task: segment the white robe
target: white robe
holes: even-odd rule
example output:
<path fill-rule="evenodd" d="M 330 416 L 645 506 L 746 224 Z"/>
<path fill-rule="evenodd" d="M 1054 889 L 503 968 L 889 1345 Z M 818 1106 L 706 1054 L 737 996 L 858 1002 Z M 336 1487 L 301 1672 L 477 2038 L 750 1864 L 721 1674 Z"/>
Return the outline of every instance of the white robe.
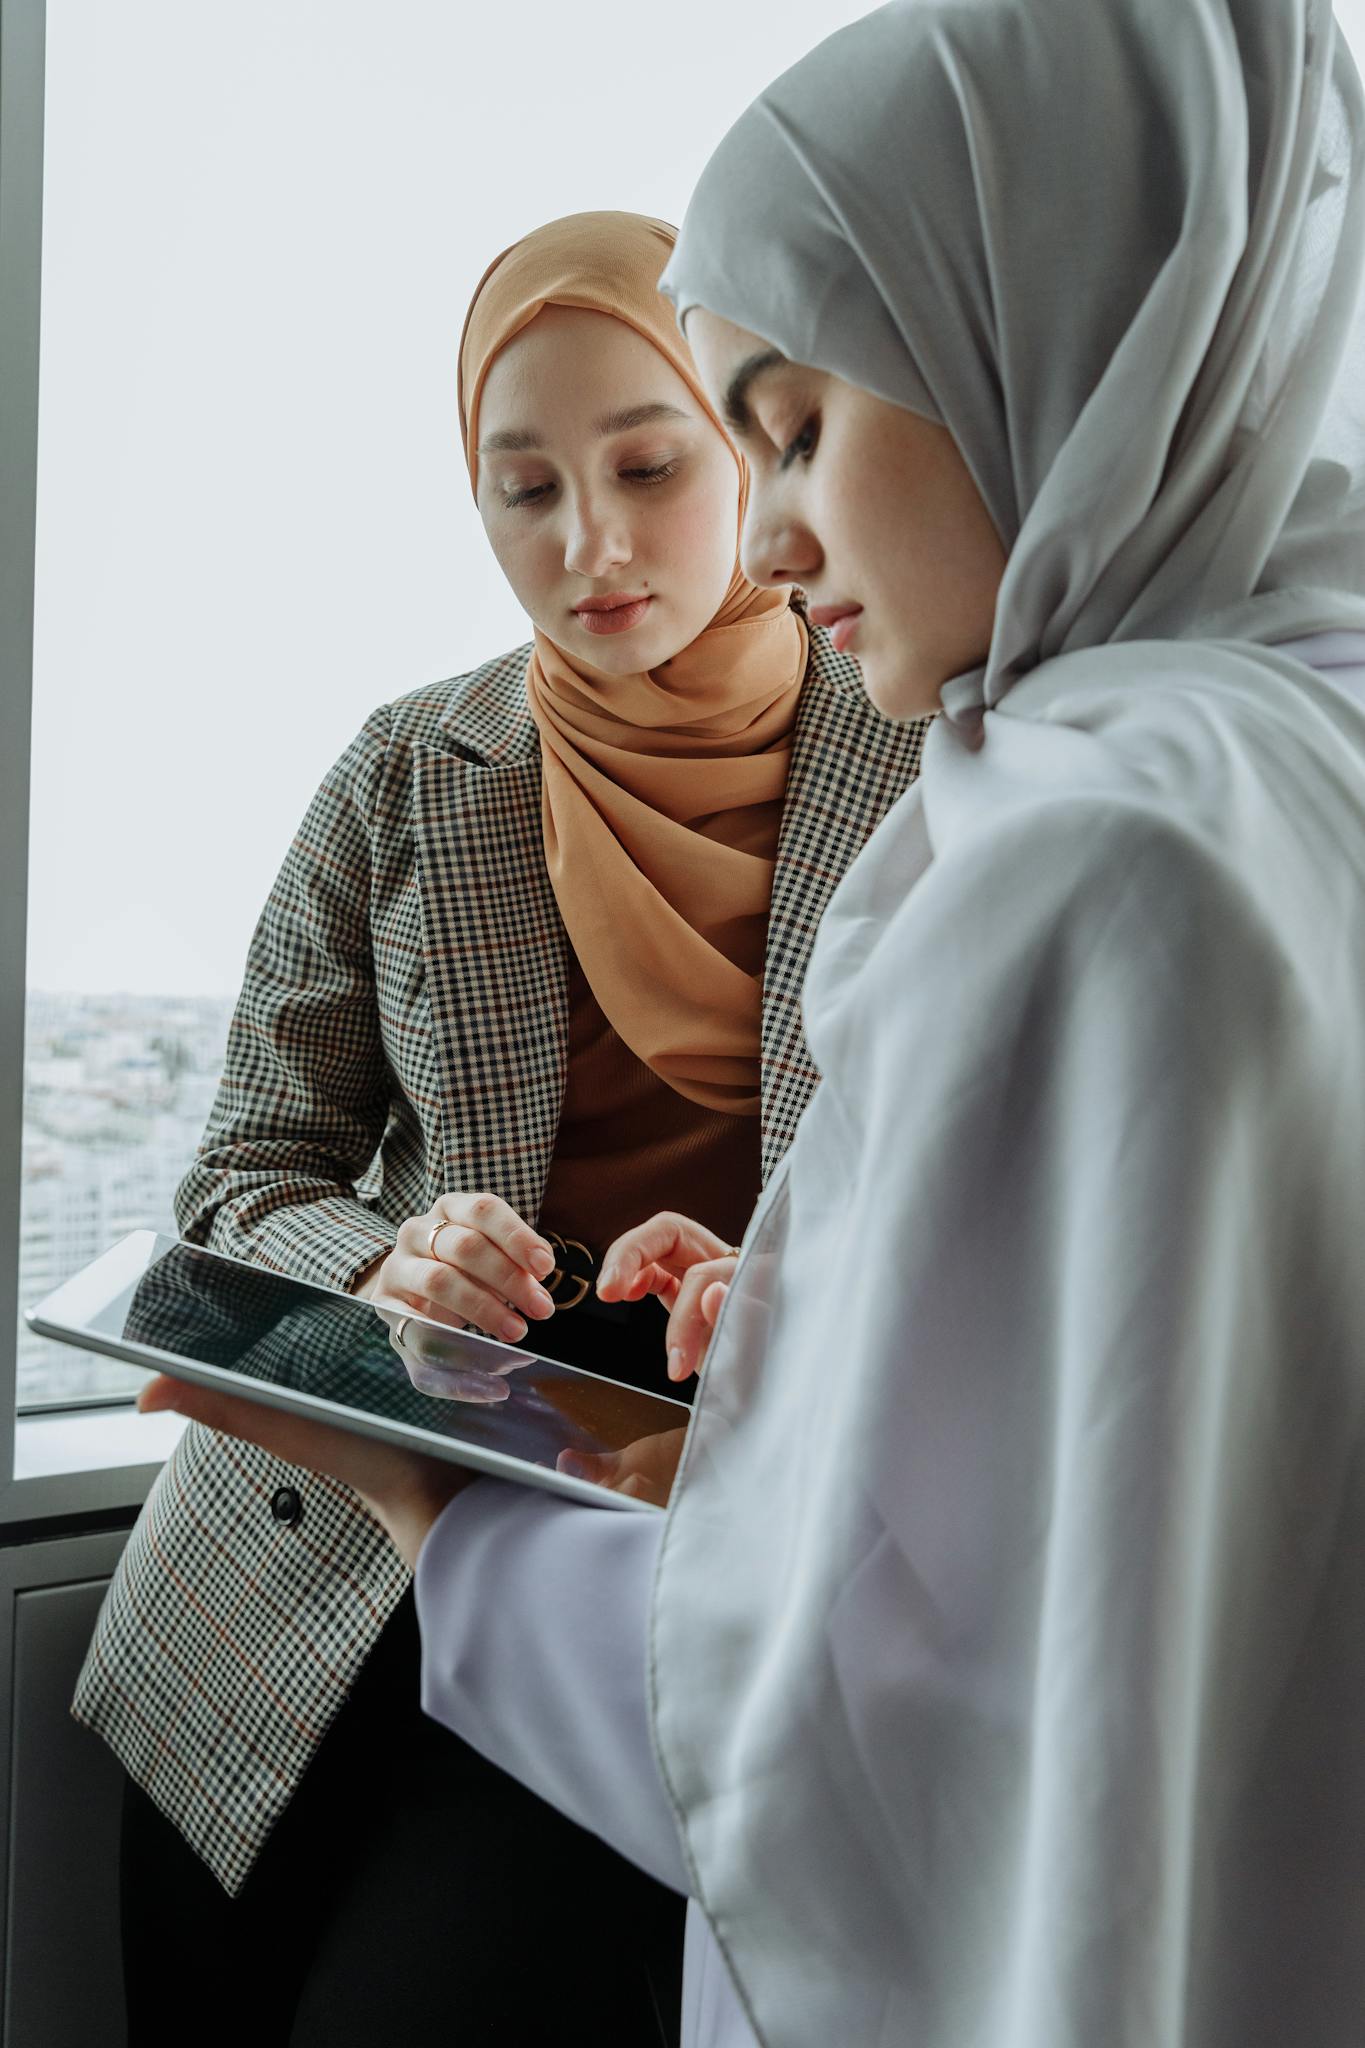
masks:
<path fill-rule="evenodd" d="M 663 1518 L 598 1512 L 501 1482 L 486 1479 L 459 1495 L 438 1519 L 419 1556 L 416 1594 L 423 1646 L 423 1709 L 572 1819 L 595 1833 L 653 1877 L 682 1894 L 692 1889 L 675 1821 L 654 1757 L 646 1683 L 648 1613 Z M 682 2048 L 753 2048 L 754 2039 L 719 1951 L 695 1902 L 688 1907 L 683 1990 Z M 576 2039 L 585 2015 L 565 2014 L 565 2040 Z"/>
<path fill-rule="evenodd" d="M 1180 1730 L 1133 1716 L 1134 1674 L 1115 1671 L 1109 1705 L 1103 1691 L 1111 1675 L 1055 1656 L 1056 1642 L 1020 1658 L 1013 1613 L 992 1613 L 993 1586 L 1010 1565 L 999 1549 L 1002 1523 L 994 1517 L 992 1552 L 973 1545 L 972 1486 L 987 1483 L 1004 1494 L 1014 1487 L 1010 1458 L 1029 1459 L 1032 1436 L 1024 1418 L 1005 1419 L 983 1432 L 981 1413 L 962 1417 L 962 1468 L 945 1455 L 939 1476 L 925 1469 L 912 1507 L 918 1559 L 929 1574 L 922 1595 L 956 1631 L 929 1656 L 930 1638 L 921 1627 L 913 1641 L 902 1629 L 904 1585 L 866 1572 L 819 1614 L 803 1605 L 821 1572 L 827 1525 L 818 1514 L 795 1538 L 789 1530 L 770 1562 L 790 1591 L 789 1626 L 825 1630 L 837 1698 L 843 1697 L 849 1718 L 828 1755 L 844 1773 L 832 1808 L 860 1818 L 848 1840 L 846 1867 L 842 1835 L 812 1844 L 795 1893 L 815 1902 L 800 1945 L 771 1916 L 761 1871 L 746 1868 L 745 1798 L 765 1796 L 761 1782 L 743 1776 L 780 1726 L 787 1704 L 781 1685 L 789 1642 L 766 1645 L 775 1688 L 765 1703 L 759 1645 L 730 1645 L 746 1661 L 744 1699 L 755 1724 L 735 1730 L 736 1792 L 729 1800 L 701 1797 L 708 1786 L 726 1782 L 726 1768 L 715 1755 L 687 1758 L 688 1689 L 714 1683 L 716 1661 L 703 1656 L 693 1669 L 665 1655 L 660 1666 L 658 1711 L 670 1767 L 672 1798 L 660 1776 L 649 1712 L 648 1648 L 650 1595 L 662 1530 L 653 1518 L 598 1514 L 486 1482 L 472 1488 L 452 1504 L 432 1531 L 418 1564 L 417 1595 L 423 1638 L 423 1704 L 477 1748 L 664 1882 L 695 1895 L 702 1890 L 693 1856 L 731 1883 L 718 1918 L 726 1938 L 750 1911 L 759 1931 L 741 1929 L 745 1943 L 788 1958 L 789 1999 L 785 2005 L 781 1965 L 759 2031 L 752 2027 L 714 1933 L 694 1902 L 690 1911 L 684 2002 L 686 2048 L 750 2048 L 757 2038 L 775 2048 L 789 2040 L 816 2040 L 831 2048 L 817 2011 L 828 1987 L 832 2009 L 845 2011 L 860 1987 L 838 1979 L 859 1966 L 848 1944 L 848 1911 L 842 1913 L 842 1951 L 831 1952 L 825 1943 L 819 1901 L 833 1887 L 851 1890 L 867 1917 L 870 1953 L 884 1937 L 876 1924 L 889 1899 L 903 1909 L 907 1872 L 954 1874 L 941 1901 L 930 1887 L 921 1894 L 918 1913 L 898 1922 L 906 1945 L 957 1942 L 968 1951 L 969 1971 L 998 1980 L 1001 2043 L 1014 2040 L 1009 2017 L 1013 2005 L 1036 2014 L 1048 2011 L 1048 1990 L 1011 1973 L 1057 1964 L 1067 1945 L 1046 1922 L 1060 1901 L 1055 1874 L 1065 1868 L 1069 1885 L 1083 1880 L 1074 1855 L 1093 1852 L 1097 1837 L 1083 1812 L 1088 1785 L 1100 1796 L 1114 1798 L 1113 1827 L 1127 1830 L 1114 1867 L 1095 1873 L 1101 1887 L 1126 1870 L 1129 1884 L 1141 1888 L 1148 1850 L 1180 1822 L 1187 1793 L 1192 1817 L 1196 1793 L 1167 1768 L 1165 1754 L 1182 1755 Z M 954 1715 L 980 1760 L 982 1731 L 996 1724 L 1012 1745 L 1011 1729 L 1030 1723 L 1046 1735 L 1032 1780 L 1035 1825 L 1046 1828 L 1031 1845 L 1025 1832 L 1021 1853 L 1037 1858 L 1040 1886 L 1014 1894 L 1032 1927 L 1011 1930 L 1010 1955 L 976 1940 L 967 1914 L 978 1906 L 989 1926 L 995 1870 L 983 1869 L 977 1895 L 963 1889 L 962 1875 L 971 1858 L 971 1845 L 926 1835 L 955 1816 L 959 1826 L 980 1825 L 987 1851 L 992 1841 L 992 1795 L 983 1783 L 976 1823 L 969 1804 L 918 1797 L 914 1770 L 960 1772 L 962 1758 L 953 1754 Z M 1124 1546 L 1160 1540 L 1164 1522 L 1151 1511 L 1166 1482 L 1159 1449 L 1142 1498 L 1110 1504 L 1089 1500 L 1083 1485 L 1071 1498 L 1087 1502 L 1093 1521 L 1076 1532 L 1077 1543 L 1095 1545 L 1092 1582 L 1096 1599 L 1123 1602 L 1127 1585 L 1139 1601 L 1163 1582 L 1133 1550 L 1129 1567 Z M 734 1292 L 751 1323 L 772 1313 L 767 1280 L 784 1267 L 794 1287 L 821 1267 L 814 1241 L 792 1243 L 783 1174 L 746 1240 L 747 1281 Z M 1218 2017 L 1188 2015 L 1188 2033 L 1172 2032 L 1169 2015 L 1122 2009 L 1125 1983 L 1105 1961 L 1102 1912 L 1086 1923 L 1095 1952 L 1092 1976 L 1102 2022 L 1089 2041 L 1223 2040 Z M 1230 1537 L 1253 1557 L 1258 1504 L 1242 1500 L 1224 1504 L 1198 1486 L 1184 1497 L 1182 1513 L 1195 1501 L 1210 1519 L 1202 1530 L 1173 1534 L 1177 1545 L 1188 1538 L 1208 1561 Z M 831 909 L 830 945 L 836 945 L 849 975 L 877 942 L 878 919 L 870 916 L 863 931 L 848 910 L 875 903 L 875 853 L 870 867 L 849 877 Z M 910 2011 L 873 1983 L 866 2024 L 858 2030 L 857 2045 L 919 2039 L 977 2041 L 976 2033 L 943 2033 L 941 2013 L 920 2034 L 907 2031 Z M 832 1098 L 822 1117 L 809 1117 L 799 1137 L 797 1166 L 808 1189 L 819 1183 L 823 1163 L 814 1148 L 827 1146 L 830 1188 L 848 1184 Z M 694 1522 L 690 1566 L 701 1612 L 714 1595 L 716 1635 L 724 1638 L 730 1576 L 724 1569 L 726 1529 L 712 1531 L 713 1551 L 702 1559 Z M 1358 636 L 1332 636 L 1301 650 L 1365 704 L 1365 648 Z M 1170 1895 L 1168 1873 L 1155 1861 L 1150 1872 L 1162 1885 L 1151 1920 L 1152 1941 L 1177 1958 L 1183 1940 L 1207 1938 L 1183 1923 L 1181 1899 Z M 891 846 L 902 858 L 902 885 L 912 881 L 912 855 L 926 868 L 933 854 L 918 801 L 905 807 L 899 833 L 879 847 L 883 862 Z M 724 1434 L 742 1418 L 720 1404 L 710 1417 L 710 1433 L 694 1431 L 688 1459 L 725 1457 Z M 827 1361 L 828 1400 L 839 1404 L 843 1378 L 856 1396 L 857 1362 L 832 1350 Z M 1278 1811 L 1273 1747 L 1262 1795 L 1279 1854 L 1284 1851 L 1286 1814 Z M 1030 1698 L 1019 1693 L 1020 1669 L 1034 1668 L 1045 1685 L 1082 1685 L 1082 1694 Z M 1064 2030 L 1075 2021 L 1073 1955 L 1058 1978 L 1071 1986 L 1070 2002 L 1058 2008 L 1053 2043 L 1082 2038 Z M 1162 1633 L 1137 1612 L 1120 1618 L 1116 1639 L 1159 1643 Z M 925 1700 L 924 1747 L 905 1744 L 905 1705 L 919 1691 Z M 1171 1643 L 1160 1654 L 1174 1658 L 1171 1670 L 1209 1671 L 1204 1646 L 1191 1641 L 1187 1653 Z M 1199 1766 L 1201 1812 L 1219 1812 L 1218 1771 L 1206 1757 Z M 1347 2048 L 1347 2036 L 1315 2029 L 1316 2016 L 1304 2005 L 1302 2038 L 1317 2048 Z M 1297 1717 L 1318 1714 L 1324 1734 L 1341 1739 L 1330 1699 L 1299 1702 Z M 818 1729 L 812 1754 L 812 1810 L 830 1809 L 831 1785 L 820 1783 Z M 1154 1799 L 1176 1802 L 1148 1837 L 1141 1801 L 1144 1783 Z M 867 1811 L 867 1790 L 900 1774 L 902 1797 Z M 909 1118 L 930 1114 L 931 1104 L 913 1100 L 914 1058 L 910 1047 L 903 1049 Z M 1273 1555 L 1255 1560 L 1247 1612 L 1254 1614 L 1264 1574 L 1278 1569 Z M 1105 1141 L 1093 1099 L 1077 1139 L 1090 1147 Z M 1169 1969 L 1163 1966 L 1132 1979 L 1136 1996 L 1168 1983 Z M 1312 1796 L 1309 1830 L 1325 1825 L 1321 1791 L 1299 1784 L 1294 1797 Z M 1282 1427 L 1292 1454 L 1296 1412 L 1292 1388 L 1284 1388 Z M 1016 1522 L 1010 1539 L 1022 1555 L 1036 1542 L 1036 1533 Z M 972 1461 L 992 1445 L 1004 1462 L 985 1475 Z M 847 1779 L 848 1754 L 859 1756 L 866 1770 L 863 1786 Z M 727 1311 L 726 1345 L 732 1349 L 746 1325 Z M 1105 1899 L 1117 1922 L 1142 1901 Z M 1275 1383 L 1252 1378 L 1248 1397 L 1262 1403 Z M 1075 1607 L 1058 1609 L 1052 1626 L 1075 1627 Z M 1117 1770 L 1105 1755 L 1106 1726 L 1121 1752 Z M 867 1876 L 877 1853 L 888 1858 L 882 1883 Z M 1347 954 L 1343 999 L 1361 992 L 1350 980 L 1353 955 Z M 1189 1627 L 1193 1612 L 1186 1603 L 1172 1614 L 1175 1625 Z M 1074 1783 L 1048 1784 L 1059 1766 L 1076 1772 Z M 1321 1537 L 1305 1504 L 1304 1542 Z M 952 1382 L 953 1358 L 940 1356 L 937 1376 Z M 679 1794 L 688 1819 L 682 1839 L 674 1818 Z M 1285 1624 L 1285 1610 L 1270 1605 L 1267 1617 L 1277 1629 Z M 1080 1801 L 1082 1822 L 1067 1848 L 1073 1809 Z M 1071 1230 L 1085 1229 L 1086 1218 L 1059 1211 Z M 848 1488 L 850 1515 L 864 1511 L 855 1487 Z M 799 1825 L 789 1846 L 795 1860 L 804 1854 Z M 745 1540 L 751 1544 L 763 1510 L 758 1503 Z M 879 1725 L 890 1731 L 891 1756 L 879 1744 Z M 1093 1427 L 1114 1427 L 1120 1410 L 1107 1423 L 1097 1410 Z M 1342 1030 L 1358 1032 L 1358 1018 L 1344 1015 Z M 930 1959 L 925 1978 L 933 1979 L 941 1957 Z M 903 1521 L 907 1503 L 885 1510 Z M 691 1615 L 689 1641 L 696 1645 L 697 1616 Z M 993 1275 L 979 1273 L 979 1286 L 989 1291 Z M 794 1670 L 808 1653 L 798 1640 Z M 771 1442 L 780 1446 L 781 1432 L 770 1422 Z M 1200 1711 L 1197 1701 L 1186 1698 L 1181 1710 Z M 852 1753 L 838 1748 L 851 1730 Z M 1150 1284 L 1159 1291 L 1164 1277 L 1153 1273 Z M 1153 1690 L 1152 1702 L 1177 1696 Z M 1352 1138 L 1365 1151 L 1365 1132 Z M 1271 2038 L 1244 2031 L 1245 2040 Z"/>

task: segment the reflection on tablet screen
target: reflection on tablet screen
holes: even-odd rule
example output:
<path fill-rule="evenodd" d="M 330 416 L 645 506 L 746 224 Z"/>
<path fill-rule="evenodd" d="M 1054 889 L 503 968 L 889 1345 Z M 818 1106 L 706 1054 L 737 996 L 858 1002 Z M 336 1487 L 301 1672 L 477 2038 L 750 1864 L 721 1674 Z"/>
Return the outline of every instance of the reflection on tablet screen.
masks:
<path fill-rule="evenodd" d="M 89 1322 L 92 1329 L 253 1379 L 287 1387 L 553 1469 L 561 1452 L 615 1450 L 686 1420 L 681 1405 L 474 1335 L 407 1318 L 400 1349 L 391 1340 L 392 1322 L 369 1304 L 159 1237 L 145 1274 Z"/>

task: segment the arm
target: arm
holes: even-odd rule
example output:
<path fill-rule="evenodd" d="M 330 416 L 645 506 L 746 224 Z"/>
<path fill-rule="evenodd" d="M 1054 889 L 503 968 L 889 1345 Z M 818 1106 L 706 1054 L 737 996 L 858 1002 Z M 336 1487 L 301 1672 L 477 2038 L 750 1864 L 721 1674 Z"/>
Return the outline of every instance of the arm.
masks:
<path fill-rule="evenodd" d="M 417 1575 L 416 1597 L 423 1642 L 422 1703 L 427 1712 L 462 1735 L 473 1747 L 675 1891 L 689 1890 L 674 1821 L 654 1757 L 647 1697 L 647 1646 L 652 1584 L 664 1517 L 593 1509 L 541 1496 L 307 1417 L 265 1408 L 242 1396 L 159 1376 L 144 1385 L 137 1404 L 142 1413 L 171 1410 L 354 1488 Z"/>
<path fill-rule="evenodd" d="M 450 1503 L 432 1528 L 417 1559 L 416 1598 L 423 1643 L 422 1702 L 425 1711 L 460 1734 L 475 1749 L 677 1893 L 690 1890 L 674 1822 L 653 1753 L 646 1690 L 649 1607 L 663 1517 L 610 1512 L 564 1502 L 501 1482 L 483 1479 Z"/>
<path fill-rule="evenodd" d="M 384 707 L 372 715 L 320 788 L 288 853 L 254 934 L 230 1033 L 223 1079 L 197 1156 L 176 1194 L 176 1217 L 185 1238 L 328 1285 L 346 1288 L 390 1251 L 395 1227 L 357 1196 L 356 1183 L 372 1161 L 384 1132 L 393 1086 L 381 1044 L 369 910 L 373 854 L 371 816 L 387 749 L 390 713 Z"/>

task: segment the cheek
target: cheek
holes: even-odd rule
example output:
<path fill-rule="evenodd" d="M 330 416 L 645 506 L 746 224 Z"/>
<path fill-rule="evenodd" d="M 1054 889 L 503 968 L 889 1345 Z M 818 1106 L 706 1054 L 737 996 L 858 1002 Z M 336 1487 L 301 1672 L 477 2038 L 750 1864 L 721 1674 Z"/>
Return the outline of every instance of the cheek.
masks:
<path fill-rule="evenodd" d="M 485 524 L 485 530 L 500 571 L 524 608 L 533 612 L 538 597 L 550 593 L 562 577 L 563 555 L 547 522 L 529 518 L 521 525 L 500 521 Z"/>
<path fill-rule="evenodd" d="M 671 502 L 660 506 L 652 521 L 653 535 L 660 566 L 684 571 L 690 577 L 712 585 L 720 576 L 727 583 L 734 564 L 738 516 L 738 482 L 721 477 L 700 478 L 673 495 Z"/>
<path fill-rule="evenodd" d="M 903 492 L 895 486 L 878 488 L 877 481 L 886 466 L 869 454 L 859 438 L 849 437 L 842 441 L 831 435 L 831 445 L 819 451 L 828 458 L 822 465 L 817 455 L 810 496 L 812 520 L 831 559 L 857 569 L 860 587 L 864 580 L 879 583 L 885 578 L 888 556 L 895 545 Z"/>
<path fill-rule="evenodd" d="M 917 643 L 940 603 L 939 568 L 932 543 L 927 549 L 915 492 L 894 469 L 888 476 L 886 462 L 855 451 L 854 458 L 831 469 L 820 494 L 819 529 L 832 569 L 830 597 L 856 593 L 874 616 L 878 638 L 883 630 L 903 643 Z"/>

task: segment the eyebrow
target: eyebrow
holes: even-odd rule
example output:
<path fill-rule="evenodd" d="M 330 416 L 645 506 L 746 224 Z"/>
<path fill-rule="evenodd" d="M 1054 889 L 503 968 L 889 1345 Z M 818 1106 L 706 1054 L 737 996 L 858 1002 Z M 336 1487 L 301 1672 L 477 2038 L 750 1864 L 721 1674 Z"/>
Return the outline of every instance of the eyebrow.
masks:
<path fill-rule="evenodd" d="M 789 366 L 789 360 L 778 349 L 768 348 L 751 355 L 740 365 L 729 382 L 722 403 L 722 412 L 727 426 L 736 434 L 747 435 L 753 431 L 753 422 L 747 401 L 750 390 L 756 379 L 771 369 Z"/>
<path fill-rule="evenodd" d="M 631 431 L 642 426 L 665 421 L 687 422 L 690 416 L 681 408 L 666 402 L 656 401 L 613 410 L 601 416 L 592 423 L 593 432 L 599 437 Z M 543 447 L 543 436 L 538 428 L 503 430 L 493 434 L 479 444 L 479 454 L 502 452 L 516 453 L 535 451 Z"/>
<path fill-rule="evenodd" d="M 663 421 L 688 421 L 689 415 L 681 408 L 667 402 L 651 402 L 609 412 L 593 422 L 593 431 L 600 436 L 626 432 L 641 426 Z"/>

